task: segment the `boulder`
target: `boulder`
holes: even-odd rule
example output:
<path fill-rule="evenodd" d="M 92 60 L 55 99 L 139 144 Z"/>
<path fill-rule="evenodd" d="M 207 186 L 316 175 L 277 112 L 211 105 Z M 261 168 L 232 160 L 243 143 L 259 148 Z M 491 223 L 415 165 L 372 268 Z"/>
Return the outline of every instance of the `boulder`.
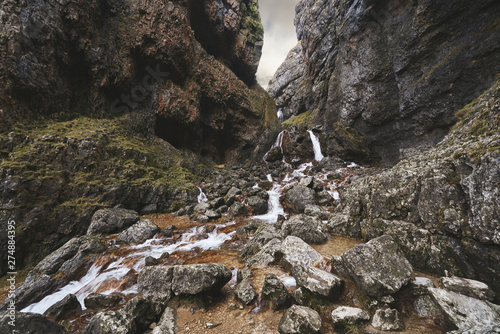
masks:
<path fill-rule="evenodd" d="M 282 243 L 281 249 L 283 256 L 282 260 L 282 264 L 285 269 L 290 272 L 292 271 L 293 267 L 298 265 L 306 267 L 319 267 L 327 264 L 322 255 L 301 239 L 297 237 L 293 236 L 288 236 Z"/>
<path fill-rule="evenodd" d="M 157 302 L 151 301 L 139 296 L 136 296 L 127 302 L 123 310 L 130 318 L 134 319 L 137 325 L 142 328 L 147 328 L 152 323 L 158 320 L 162 310 L 161 304 Z"/>
<path fill-rule="evenodd" d="M 120 233 L 117 239 L 117 242 L 122 243 L 128 244 L 133 243 L 141 243 L 151 238 L 160 231 L 159 227 L 155 224 L 150 221 L 151 220 L 144 219 L 133 225 L 124 231 Z"/>
<path fill-rule="evenodd" d="M 238 269 L 237 274 L 237 282 L 240 282 L 246 279 L 250 279 L 254 277 L 252 270 L 249 268 L 241 268 L 243 269 Z"/>
<path fill-rule="evenodd" d="M 442 277 L 439 281 L 443 288 L 457 293 L 478 299 L 483 300 L 493 301 L 495 298 L 495 293 L 484 283 L 474 280 L 453 276 L 451 277 Z"/>
<path fill-rule="evenodd" d="M 231 206 L 235 201 L 236 196 L 241 194 L 241 189 L 235 187 L 231 187 L 226 194 L 224 198 L 226 205 Z"/>
<path fill-rule="evenodd" d="M 291 302 L 291 297 L 286 287 L 282 281 L 274 274 L 268 274 L 265 279 L 261 294 L 263 299 L 270 300 L 271 304 L 273 310 L 277 310 L 288 306 Z"/>
<path fill-rule="evenodd" d="M 434 288 L 435 286 L 431 279 L 424 277 L 415 277 L 414 279 L 410 280 L 409 285 L 412 295 L 416 296 L 427 295 L 429 294 L 428 288 Z"/>
<path fill-rule="evenodd" d="M 404 329 L 404 325 L 403 320 L 401 314 L 397 310 L 388 308 L 382 309 L 377 309 L 373 317 L 371 325 L 375 328 L 380 330 L 389 331 L 400 331 Z"/>
<path fill-rule="evenodd" d="M 230 270 L 220 264 L 194 264 L 192 265 L 160 266 L 152 266 L 143 268 L 139 274 L 137 283 L 139 292 L 145 297 L 153 300 L 164 301 L 168 301 L 172 296 L 172 294 L 179 295 L 194 295 L 214 292 L 219 290 L 231 279 L 232 275 Z"/>
<path fill-rule="evenodd" d="M 205 214 L 209 219 L 210 220 L 217 219 L 221 217 L 221 214 L 219 212 L 212 210 L 207 210 L 205 213 Z"/>
<path fill-rule="evenodd" d="M 449 322 L 456 326 L 459 330 L 455 333 L 494 333 L 500 331 L 500 306 L 488 302 L 463 295 L 450 291 L 430 287 L 429 291 L 431 296 L 443 313 Z"/>
<path fill-rule="evenodd" d="M 82 334 L 137 334 L 137 326 L 135 320 L 122 310 L 117 311 L 106 311 L 100 312 L 93 316 L 88 324 L 83 331 Z"/>
<path fill-rule="evenodd" d="M 113 307 L 117 305 L 121 302 L 123 298 L 118 295 L 109 294 L 111 295 L 106 295 L 98 293 L 92 293 L 84 298 L 84 304 L 86 308 L 95 309 L 100 309 L 109 308 Z"/>
<path fill-rule="evenodd" d="M 0 312 L 0 333 L 11 333 L 34 334 L 38 334 L 42 333 L 49 334 L 64 334 L 65 332 L 61 326 L 42 315 L 34 313 L 23 313 L 16 311 L 8 311 L 6 312 Z M 13 320 L 15 325 L 16 326 L 11 326 Z"/>
<path fill-rule="evenodd" d="M 296 281 L 298 286 L 305 288 L 311 292 L 329 299 L 337 298 L 341 293 L 344 286 L 344 281 L 340 278 L 324 270 L 313 267 L 305 267 L 298 265 L 293 267 L 292 274 Z"/>
<path fill-rule="evenodd" d="M 317 312 L 310 308 L 303 306 L 294 305 L 285 312 L 279 322 L 278 329 L 281 334 L 303 334 L 318 333 L 320 329 L 322 324 L 320 316 Z"/>
<path fill-rule="evenodd" d="M 316 217 L 322 220 L 327 220 L 330 218 L 331 214 L 329 211 L 322 207 L 317 205 L 306 205 L 304 212 L 306 215 Z"/>
<path fill-rule="evenodd" d="M 263 247 L 273 239 L 281 239 L 281 236 L 275 228 L 271 226 L 261 226 L 254 235 L 252 239 L 245 245 L 239 255 L 240 260 L 245 262 L 251 257 L 260 252 Z"/>
<path fill-rule="evenodd" d="M 345 252 L 338 258 L 333 258 L 332 261 L 335 268 L 349 275 L 360 287 L 366 294 L 372 297 L 379 298 L 385 295 L 395 293 L 409 282 L 413 269 L 407 259 L 405 258 L 397 245 L 390 236 L 386 235 L 372 240 L 365 244 L 358 244 L 351 249 Z"/>
<path fill-rule="evenodd" d="M 282 224 L 282 232 L 285 237 L 290 235 L 294 236 L 299 237 L 304 241 L 311 244 L 319 244 L 327 242 L 327 237 L 324 226 L 322 222 L 319 218 L 315 217 L 308 216 L 304 214 L 300 214 L 291 217 Z"/>
<path fill-rule="evenodd" d="M 176 332 L 176 322 L 177 314 L 176 310 L 170 307 L 166 307 L 161 317 L 156 326 L 151 333 L 152 334 L 175 334 Z"/>
<path fill-rule="evenodd" d="M 365 311 L 359 308 L 350 307 L 344 306 L 340 306 L 342 307 L 338 307 L 331 312 L 331 318 L 334 325 L 340 324 L 344 325 L 345 324 L 354 324 L 359 322 L 366 321 L 370 320 L 370 315 Z"/>
<path fill-rule="evenodd" d="M 209 203 L 205 202 L 201 202 L 197 204 L 196 205 L 194 208 L 194 212 L 198 213 L 203 214 L 212 207 L 211 206 Z"/>
<path fill-rule="evenodd" d="M 192 295 L 217 291 L 221 289 L 225 284 L 229 282 L 232 277 L 231 271 L 221 264 L 209 263 L 211 264 L 204 264 L 182 265 L 174 266 L 172 284 L 172 290 L 175 295 L 180 295 L 185 294 Z"/>
<path fill-rule="evenodd" d="M 264 214 L 266 213 L 268 209 L 268 205 L 267 200 L 264 199 L 258 196 L 250 196 L 247 201 L 248 205 L 252 208 L 254 214 L 258 215 L 259 214 Z"/>
<path fill-rule="evenodd" d="M 44 315 L 56 321 L 58 321 L 62 319 L 69 314 L 78 311 L 82 311 L 81 305 L 76 296 L 72 294 L 69 294 L 61 300 L 50 307 L 44 312 Z"/>
<path fill-rule="evenodd" d="M 418 295 L 420 296 L 415 296 L 412 302 L 415 313 L 419 316 L 424 317 L 431 317 L 436 316 L 442 314 L 440 309 L 429 295 Z"/>
<path fill-rule="evenodd" d="M 87 235 L 106 234 L 110 234 L 119 232 L 127 228 L 133 224 L 139 221 L 139 217 L 138 213 L 132 210 L 123 209 L 119 208 L 112 208 L 108 209 L 97 210 L 93 216 L 89 227 L 87 231 Z"/>
<path fill-rule="evenodd" d="M 248 305 L 254 301 L 254 300 L 258 295 L 251 283 L 249 279 L 243 279 L 242 281 L 237 284 L 234 290 L 234 297 L 244 305 Z"/>
<path fill-rule="evenodd" d="M 280 261 L 282 256 L 281 247 L 281 240 L 275 238 L 270 241 L 261 248 L 259 252 L 249 258 L 245 262 L 246 267 L 251 267 L 256 265 L 261 266 L 266 266 L 270 264 L 276 263 Z"/>
<path fill-rule="evenodd" d="M 247 206 L 242 203 L 237 201 L 233 203 L 230 208 L 231 214 L 234 216 L 241 216 L 246 214 L 247 212 Z"/>
<path fill-rule="evenodd" d="M 288 190 L 283 198 L 283 206 L 289 210 L 296 213 L 302 213 L 307 205 L 312 205 L 316 204 L 315 191 L 312 189 L 299 184 Z"/>

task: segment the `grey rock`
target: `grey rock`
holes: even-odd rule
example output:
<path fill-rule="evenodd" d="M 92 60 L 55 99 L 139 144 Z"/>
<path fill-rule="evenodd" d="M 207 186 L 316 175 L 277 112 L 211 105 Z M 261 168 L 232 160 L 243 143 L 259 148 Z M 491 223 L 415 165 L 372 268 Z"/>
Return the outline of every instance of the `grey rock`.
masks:
<path fill-rule="evenodd" d="M 158 211 L 158 205 L 155 203 L 151 204 L 149 204 L 144 206 L 140 211 L 140 214 L 143 215 L 147 215 L 155 213 L 159 212 Z"/>
<path fill-rule="evenodd" d="M 254 276 L 252 270 L 249 268 L 241 268 L 243 269 L 238 269 L 237 274 L 237 282 L 241 282 L 241 281 L 246 279 L 250 279 Z"/>
<path fill-rule="evenodd" d="M 415 279 L 410 280 L 409 284 L 410 290 L 411 288 L 412 295 L 417 296 L 428 295 L 429 293 L 428 289 L 430 288 L 434 288 L 435 286 L 431 279 L 424 277 L 415 277 Z"/>
<path fill-rule="evenodd" d="M 205 202 L 201 202 L 197 204 L 196 205 L 194 208 L 194 212 L 198 213 L 203 214 L 212 207 L 211 206 L 209 203 Z"/>
<path fill-rule="evenodd" d="M 435 288 L 430 288 L 429 291 L 432 297 L 450 323 L 454 325 L 459 329 L 453 333 L 493 333 L 500 330 L 500 307 L 497 305 L 453 292 Z"/>
<path fill-rule="evenodd" d="M 250 196 L 247 201 L 248 205 L 253 209 L 254 214 L 262 214 L 266 213 L 268 209 L 268 205 L 267 200 L 264 199 L 258 196 Z"/>
<path fill-rule="evenodd" d="M 118 295 L 112 295 L 114 294 L 106 295 L 98 293 L 90 293 L 84 300 L 84 304 L 86 308 L 97 309 L 111 308 L 117 305 L 122 301 L 122 297 Z"/>
<path fill-rule="evenodd" d="M 247 207 L 242 203 L 237 201 L 233 203 L 230 208 L 231 213 L 235 216 L 241 216 L 247 213 Z"/>
<path fill-rule="evenodd" d="M 454 292 L 478 299 L 483 300 L 487 300 L 492 302 L 495 298 L 495 293 L 484 283 L 474 280 L 453 276 L 451 277 L 442 277 L 439 281 L 443 288 Z"/>
<path fill-rule="evenodd" d="M 281 239 L 281 235 L 277 232 L 275 228 L 271 226 L 263 226 L 258 229 L 251 240 L 247 243 L 239 254 L 239 258 L 244 262 L 245 262 L 251 257 L 260 252 L 263 247 L 273 239 Z"/>
<path fill-rule="evenodd" d="M 12 330 L 15 329 L 18 333 L 27 334 L 38 334 L 42 333 L 59 334 L 64 334 L 65 332 L 61 326 L 42 315 L 34 313 L 22 313 L 17 311 L 9 312 L 0 312 L 0 333 L 16 333 Z M 8 323 L 14 320 L 15 328 Z"/>
<path fill-rule="evenodd" d="M 163 232 L 164 236 L 168 237 L 172 237 L 174 233 L 175 230 L 177 230 L 177 227 L 174 225 L 170 225 L 166 227 L 161 231 Z"/>
<path fill-rule="evenodd" d="M 242 281 L 237 284 L 234 290 L 234 295 L 235 299 L 239 301 L 245 305 L 248 305 L 253 302 L 258 295 L 251 283 L 249 279 L 243 279 Z"/>
<path fill-rule="evenodd" d="M 221 217 L 221 214 L 219 212 L 212 210 L 207 210 L 205 213 L 205 214 L 210 220 L 217 219 Z"/>
<path fill-rule="evenodd" d="M 241 194 L 241 189 L 235 187 L 231 187 L 226 194 L 224 198 L 226 205 L 231 206 L 235 202 L 235 198 L 236 196 Z"/>
<path fill-rule="evenodd" d="M 127 229 L 120 233 L 117 239 L 117 242 L 122 243 L 128 244 L 135 243 L 141 243 L 153 237 L 157 233 L 161 231 L 158 226 L 150 221 L 151 220 L 144 219 L 135 224 L 131 226 Z"/>
<path fill-rule="evenodd" d="M 172 284 L 172 290 L 175 295 L 187 294 L 192 295 L 203 293 L 218 291 L 231 279 L 232 275 L 231 271 L 221 264 L 210 263 L 212 264 L 197 264 L 180 266 L 174 266 Z"/>
<path fill-rule="evenodd" d="M 431 317 L 436 316 L 442 314 L 440 309 L 429 295 L 419 295 L 421 296 L 416 296 L 413 300 L 413 305 L 415 313 L 419 316 L 424 317 Z"/>
<path fill-rule="evenodd" d="M 287 220 L 282 224 L 282 232 L 285 237 L 290 235 L 294 236 L 299 237 L 303 240 L 308 243 L 314 244 L 318 244 L 325 243 L 327 239 L 326 231 L 322 222 L 319 218 L 315 217 L 308 216 L 303 214 L 293 216 Z"/>
<path fill-rule="evenodd" d="M 218 197 L 210 201 L 211 208 L 217 209 L 222 206 L 225 205 L 225 202 L 223 197 Z"/>
<path fill-rule="evenodd" d="M 56 321 L 58 321 L 62 319 L 69 314 L 73 312 L 82 310 L 81 305 L 76 296 L 72 294 L 69 294 L 61 300 L 50 307 L 44 312 L 44 315 Z"/>
<path fill-rule="evenodd" d="M 370 315 L 365 311 L 359 308 L 349 307 L 345 306 L 341 306 L 334 309 L 331 313 L 331 317 L 333 324 L 354 324 L 359 322 L 366 321 L 370 320 Z"/>
<path fill-rule="evenodd" d="M 133 318 L 128 315 L 127 313 L 122 310 L 117 311 L 105 311 L 98 313 L 92 317 L 90 321 L 83 331 L 83 334 L 133 334 L 137 333 L 137 326 Z"/>
<path fill-rule="evenodd" d="M 305 215 L 316 217 L 322 220 L 327 220 L 329 219 L 331 215 L 329 211 L 324 208 L 320 206 L 314 205 L 307 205 L 304 210 Z"/>
<path fill-rule="evenodd" d="M 355 246 L 341 255 L 343 270 L 346 270 L 349 275 L 360 287 L 367 295 L 374 297 L 379 298 L 387 294 L 392 294 L 398 291 L 409 282 L 413 269 L 411 265 L 402 254 L 397 244 L 393 241 L 392 237 L 386 235 L 372 240 L 365 244 L 359 244 Z"/>
<path fill-rule="evenodd" d="M 87 231 L 87 235 L 106 234 L 110 234 L 119 232 L 127 228 L 133 224 L 139 221 L 139 217 L 138 213 L 132 210 L 123 209 L 119 208 L 114 208 L 110 209 L 106 209 L 98 210 L 93 216 L 89 227 Z"/>
<path fill-rule="evenodd" d="M 271 304 L 273 310 L 277 310 L 288 306 L 291 302 L 291 297 L 286 287 L 282 281 L 274 274 L 268 274 L 265 279 L 261 294 L 263 299 L 270 300 Z"/>
<path fill-rule="evenodd" d="M 276 263 L 280 261 L 282 256 L 281 247 L 281 240 L 274 238 L 263 246 L 258 252 L 249 258 L 245 262 L 246 266 L 251 267 L 256 265 L 261 266 L 265 266 Z"/>
<path fill-rule="evenodd" d="M 176 310 L 170 307 L 166 307 L 157 325 L 150 334 L 175 334 L 176 332 L 177 314 Z"/>
<path fill-rule="evenodd" d="M 231 279 L 232 275 L 230 270 L 220 264 L 195 264 L 191 265 L 161 266 L 152 266 L 143 268 L 139 274 L 137 283 L 139 292 L 146 298 L 156 301 L 167 301 L 174 295 L 194 295 L 214 292 L 219 290 Z"/>
<path fill-rule="evenodd" d="M 358 223 L 357 228 L 354 224 L 350 224 L 350 220 L 349 216 L 339 213 L 332 214 L 327 223 L 326 226 L 329 232 L 337 234 L 345 235 L 349 236 L 358 237 L 362 234 Z"/>
<path fill-rule="evenodd" d="M 378 309 L 376 310 L 371 323 L 372 326 L 377 329 L 387 331 L 400 331 L 404 329 L 404 325 L 402 317 L 400 313 L 394 309 L 386 308 L 384 309 Z"/>
<path fill-rule="evenodd" d="M 127 302 L 126 306 L 122 309 L 130 318 L 134 319 L 136 324 L 141 327 L 149 327 L 150 324 L 158 320 L 162 310 L 162 306 L 159 302 L 151 301 L 139 296 L 136 296 Z"/>
<path fill-rule="evenodd" d="M 321 254 L 314 249 L 309 245 L 299 238 L 294 236 L 288 236 L 282 243 L 282 254 L 283 252 L 282 264 L 285 269 L 290 272 L 292 271 L 293 267 L 298 265 L 306 267 L 320 267 L 326 264 L 326 262 Z"/>
<path fill-rule="evenodd" d="M 301 334 L 318 333 L 321 327 L 321 320 L 320 316 L 317 312 L 310 308 L 303 306 L 294 305 L 285 312 L 280 320 L 279 324 L 278 329 L 281 334 Z"/>
<path fill-rule="evenodd" d="M 158 259 L 155 258 L 151 256 L 146 256 L 144 260 L 145 262 L 145 266 L 150 266 L 158 264 Z"/>
<path fill-rule="evenodd" d="M 283 203 L 284 207 L 295 213 L 302 213 L 307 205 L 316 204 L 315 192 L 313 189 L 300 185 L 296 185 L 290 189 L 286 192 L 283 198 Z"/>
<path fill-rule="evenodd" d="M 321 269 L 313 267 L 305 267 L 298 265 L 293 267 L 292 274 L 296 281 L 298 286 L 305 288 L 311 292 L 329 299 L 337 298 L 341 293 L 344 286 L 344 281 L 335 275 Z"/>

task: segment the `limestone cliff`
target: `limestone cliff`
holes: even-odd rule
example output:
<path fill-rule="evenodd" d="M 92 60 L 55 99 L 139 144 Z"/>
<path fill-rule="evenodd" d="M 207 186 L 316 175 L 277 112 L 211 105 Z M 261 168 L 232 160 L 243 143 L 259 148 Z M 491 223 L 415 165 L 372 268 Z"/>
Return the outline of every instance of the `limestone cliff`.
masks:
<path fill-rule="evenodd" d="M 342 196 L 338 214 L 328 225 L 335 232 L 371 239 L 383 234 L 390 234 L 400 245 L 408 259 L 418 268 L 442 275 L 447 270 L 453 274 L 480 279 L 491 285 L 496 291 L 500 291 L 498 277 L 500 271 L 500 110 L 500 80 L 477 99 L 456 114 L 459 121 L 450 134 L 434 148 L 425 153 L 402 161 L 392 168 L 378 175 L 360 179 L 352 183 Z"/>
<path fill-rule="evenodd" d="M 476 2 L 464 1 L 406 1 L 351 0 L 321 1 L 303 0 L 297 5 L 295 23 L 299 40 L 302 46 L 302 56 L 307 68 L 307 77 L 301 81 L 310 85 L 308 89 L 302 88 L 293 99 L 293 105 L 308 105 L 309 91 L 313 94 L 314 101 L 307 111 L 312 112 L 309 126 L 322 125 L 325 132 L 323 140 L 326 152 L 350 158 L 357 155 L 346 154 L 342 148 L 343 127 L 349 133 L 359 134 L 368 147 L 363 150 L 375 149 L 382 164 L 391 165 L 400 160 L 431 148 L 443 138 L 456 121 L 453 113 L 476 97 L 493 82 L 494 75 L 500 71 L 500 31 L 499 27 L 500 3 L 490 0 Z M 296 81 L 294 72 L 277 72 L 286 78 L 275 78 L 276 86 L 271 85 L 270 91 L 278 102 L 278 107 L 291 108 L 292 104 L 285 87 L 294 87 Z M 357 159 L 373 160 L 372 156 L 361 154 Z M 287 61 L 301 63 L 295 58 Z"/>

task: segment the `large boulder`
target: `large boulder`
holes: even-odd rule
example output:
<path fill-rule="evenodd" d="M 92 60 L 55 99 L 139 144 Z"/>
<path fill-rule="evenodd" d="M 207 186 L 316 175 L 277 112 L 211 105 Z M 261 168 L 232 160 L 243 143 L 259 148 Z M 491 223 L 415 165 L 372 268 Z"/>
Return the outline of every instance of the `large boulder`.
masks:
<path fill-rule="evenodd" d="M 500 331 L 500 306 L 491 303 L 466 296 L 450 291 L 434 288 L 429 288 L 430 295 L 442 311 L 448 321 L 458 328 L 457 333 L 494 333 Z"/>
<path fill-rule="evenodd" d="M 386 235 L 372 240 L 365 244 L 358 244 L 351 249 L 345 252 L 338 258 L 331 259 L 335 268 L 351 277 L 367 295 L 374 297 L 379 298 L 385 295 L 396 293 L 405 285 L 409 282 L 413 269 L 411 265 L 403 255 L 398 246 L 391 237 Z"/>
<path fill-rule="evenodd" d="M 300 213 L 304 212 L 306 205 L 317 204 L 315 196 L 315 191 L 308 187 L 298 184 L 293 187 L 286 192 L 283 198 L 283 203 L 284 207 L 296 213 Z"/>
<path fill-rule="evenodd" d="M 145 297 L 154 300 L 163 301 L 167 301 L 174 295 L 194 295 L 214 292 L 219 290 L 231 279 L 232 275 L 230 270 L 220 264 L 194 264 L 192 265 L 160 266 L 149 266 L 142 269 L 139 275 L 137 283 L 139 292 Z"/>
<path fill-rule="evenodd" d="M 402 316 L 397 310 L 388 308 L 382 309 L 377 309 L 373 316 L 372 323 L 371 323 L 374 328 L 385 331 L 400 331 L 404 329 L 404 325 Z"/>
<path fill-rule="evenodd" d="M 281 247 L 281 240 L 274 238 L 263 246 L 258 252 L 246 260 L 245 259 L 245 264 L 248 268 L 256 265 L 261 266 L 266 266 L 274 263 L 279 262 L 282 256 Z"/>
<path fill-rule="evenodd" d="M 120 233 L 117 239 L 117 242 L 122 243 L 128 244 L 133 243 L 141 243 L 151 238 L 160 231 L 159 227 L 155 224 L 150 221 L 151 220 L 144 219 L 133 225 L 124 231 Z"/>
<path fill-rule="evenodd" d="M 264 226 L 258 228 L 252 239 L 245 245 L 239 255 L 239 257 L 242 261 L 246 262 L 247 260 L 261 251 L 265 245 L 274 239 L 281 240 L 281 235 L 274 227 L 270 226 Z M 277 244 L 277 240 L 272 243 Z"/>
<path fill-rule="evenodd" d="M 340 278 L 324 270 L 313 267 L 305 267 L 298 265 L 293 268 L 292 273 L 296 281 L 298 286 L 305 288 L 311 292 L 329 299 L 334 299 L 340 295 L 344 286 L 344 281 Z"/>
<path fill-rule="evenodd" d="M 327 235 L 324 226 L 322 222 L 318 217 L 314 217 L 303 214 L 295 215 L 285 221 L 282 225 L 282 232 L 285 237 L 290 235 L 294 236 L 299 237 L 306 242 L 310 244 L 321 244 L 327 242 Z"/>
<path fill-rule="evenodd" d="M 320 316 L 317 312 L 310 308 L 303 306 L 294 305 L 285 312 L 280 320 L 279 324 L 278 329 L 281 334 L 307 334 L 318 333 L 320 329 L 322 324 Z"/>
<path fill-rule="evenodd" d="M 258 295 L 251 283 L 252 282 L 248 279 L 243 279 L 242 281 L 237 284 L 234 290 L 234 295 L 235 299 L 239 301 L 245 305 L 248 305 L 254 301 L 254 300 Z"/>
<path fill-rule="evenodd" d="M 113 208 L 111 209 L 103 209 L 96 212 L 93 216 L 89 227 L 87 231 L 87 235 L 106 234 L 110 234 L 120 232 L 135 223 L 139 221 L 139 216 L 136 211 L 118 208 Z"/>
<path fill-rule="evenodd" d="M 267 200 L 262 198 L 258 196 L 252 196 L 247 199 L 247 203 L 252 209 L 254 214 L 263 214 L 267 212 L 268 208 L 268 204 Z"/>
<path fill-rule="evenodd" d="M 107 295 L 96 293 L 92 293 L 84 298 L 84 304 L 86 308 L 97 309 L 111 308 L 117 305 L 122 301 L 122 297 L 118 295 L 112 295 L 114 294 Z"/>
<path fill-rule="evenodd" d="M 370 315 L 365 311 L 359 308 L 349 307 L 345 306 L 341 306 L 334 309 L 331 313 L 331 318 L 334 325 L 341 324 L 343 325 L 348 324 L 354 324 L 359 322 L 366 321 L 370 320 Z"/>
<path fill-rule="evenodd" d="M 297 237 L 293 236 L 289 236 L 283 241 L 281 250 L 283 255 L 282 262 L 283 267 L 290 272 L 292 271 L 293 267 L 298 265 L 306 267 L 318 267 L 322 266 L 326 264 L 326 262 L 322 255 L 301 239 Z"/>
<path fill-rule="evenodd" d="M 58 334 L 64 334 L 65 332 L 61 326 L 42 315 L 34 313 L 23 313 L 16 311 L 10 311 L 6 312 L 0 312 L 0 333 L 9 333 L 38 334 L 43 333 Z"/>

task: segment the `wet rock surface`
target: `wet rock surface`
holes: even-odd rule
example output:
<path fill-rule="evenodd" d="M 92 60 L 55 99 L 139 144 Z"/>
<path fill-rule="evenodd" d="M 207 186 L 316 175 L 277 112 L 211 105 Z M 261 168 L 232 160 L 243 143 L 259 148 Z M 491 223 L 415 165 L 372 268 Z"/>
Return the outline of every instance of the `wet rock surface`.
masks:
<path fill-rule="evenodd" d="M 96 212 L 93 216 L 88 231 L 87 229 L 87 235 L 106 234 L 116 233 L 128 228 L 139 221 L 139 217 L 138 213 L 132 210 L 122 209 L 104 209 Z"/>
<path fill-rule="evenodd" d="M 118 239 L 117 237 L 117 242 L 130 244 L 131 243 L 141 243 L 148 239 L 152 238 L 155 234 L 159 232 L 160 230 L 157 225 L 156 225 L 149 220 L 145 219 L 138 222 L 119 234 Z"/>
<path fill-rule="evenodd" d="M 58 321 L 68 316 L 69 313 L 77 311 L 81 311 L 81 305 L 76 296 L 72 294 L 68 294 L 68 295 L 58 302 L 50 307 L 44 314 L 47 317 Z"/>
<path fill-rule="evenodd" d="M 33 313 L 23 313 L 15 311 L 14 313 L 15 323 L 14 321 L 15 327 L 8 323 L 12 321 L 9 312 L 0 312 L 0 331 L 3 333 L 8 333 L 12 332 L 13 327 L 21 333 L 31 334 L 44 333 L 62 334 L 66 332 L 64 330 L 61 326 L 42 315 Z"/>
<path fill-rule="evenodd" d="M 280 321 L 278 329 L 281 334 L 315 333 L 318 333 L 321 327 L 321 318 L 317 312 L 307 307 L 294 305 L 286 311 Z"/>

